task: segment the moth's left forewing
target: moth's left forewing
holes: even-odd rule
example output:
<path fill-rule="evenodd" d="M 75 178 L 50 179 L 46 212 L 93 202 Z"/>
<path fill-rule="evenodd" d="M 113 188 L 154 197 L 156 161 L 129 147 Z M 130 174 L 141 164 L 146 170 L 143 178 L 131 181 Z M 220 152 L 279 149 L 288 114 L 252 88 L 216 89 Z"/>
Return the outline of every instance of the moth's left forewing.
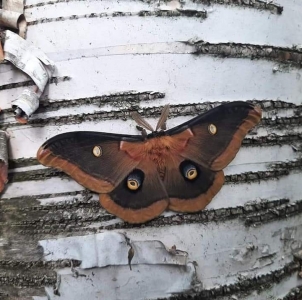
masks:
<path fill-rule="evenodd" d="M 134 160 L 126 153 L 120 149 L 121 140 L 125 136 L 94 132 L 71 132 L 56 136 L 45 143 L 40 147 L 37 154 L 37 158 L 41 164 L 59 169 L 65 172 L 83 186 L 93 191 L 100 193 L 107 193 L 111 191 L 126 177 L 129 172 L 139 164 L 139 161 Z M 140 143 L 140 139 L 136 138 L 133 143 Z"/>

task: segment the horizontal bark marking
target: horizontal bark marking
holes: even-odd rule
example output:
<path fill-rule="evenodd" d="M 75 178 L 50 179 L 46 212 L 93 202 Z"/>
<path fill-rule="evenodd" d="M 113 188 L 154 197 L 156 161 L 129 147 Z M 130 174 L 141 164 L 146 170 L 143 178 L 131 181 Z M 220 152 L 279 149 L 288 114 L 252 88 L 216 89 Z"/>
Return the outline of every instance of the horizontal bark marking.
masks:
<path fill-rule="evenodd" d="M 62 268 L 75 267 L 79 266 L 81 262 L 77 260 L 69 259 L 65 259 L 61 260 L 52 261 L 40 260 L 27 261 L 21 260 L 0 260 L 0 267 L 1 269 L 0 274 L 4 272 L 11 271 L 21 272 L 24 271 L 32 271 L 32 275 L 34 275 L 41 270 L 50 270 L 52 271 L 58 268 Z"/>
<path fill-rule="evenodd" d="M 266 118 L 262 118 L 261 121 L 260 126 L 265 126 L 265 127 L 269 126 L 274 128 L 279 127 L 282 129 L 286 129 L 286 126 L 289 125 L 301 125 L 302 123 L 302 116 L 296 116 L 292 117 L 286 117 Z M 289 127 L 292 128 L 292 126 Z"/>
<path fill-rule="evenodd" d="M 9 159 L 8 163 L 9 165 L 9 169 L 13 169 L 26 167 L 31 166 L 39 165 L 40 164 L 38 160 L 35 158 L 20 158 L 16 159 Z"/>
<path fill-rule="evenodd" d="M 302 299 L 302 285 L 300 285 L 293 288 L 281 299 L 279 300 L 293 300 Z"/>
<path fill-rule="evenodd" d="M 247 226 L 259 225 L 266 223 L 291 217 L 298 215 L 302 215 L 302 200 L 290 203 L 288 199 L 280 199 L 278 200 L 264 200 L 235 207 L 204 210 L 196 213 L 186 214 L 176 213 L 171 216 L 161 216 L 144 224 L 129 224 L 124 222 L 120 222 L 112 224 L 102 225 L 92 228 L 88 227 L 95 223 L 99 223 L 117 219 L 116 217 L 106 212 L 102 209 L 97 201 L 86 203 L 81 201 L 72 203 L 58 203 L 49 205 L 28 207 L 24 209 L 6 209 L 6 223 L 0 223 L 0 229 L 10 228 L 9 236 L 20 235 L 28 236 L 37 235 L 42 236 L 66 233 L 66 228 L 68 228 L 68 234 L 74 235 L 78 232 L 97 232 L 101 230 L 129 229 L 134 228 L 157 227 L 190 224 L 205 224 L 211 222 L 224 222 L 230 220 L 239 219 Z M 16 220 L 16 216 L 22 214 L 22 219 Z M 275 212 L 279 213 L 277 216 Z"/>
<path fill-rule="evenodd" d="M 113 105 L 117 105 L 120 110 L 108 111 L 100 111 L 96 113 L 89 113 L 47 118 L 37 116 L 30 119 L 28 123 L 29 125 L 38 127 L 48 125 L 55 125 L 78 124 L 85 121 L 106 120 L 122 119 L 123 120 L 132 119 L 131 114 L 132 112 L 137 111 L 145 118 L 152 117 L 159 117 L 163 108 L 162 106 L 141 108 L 134 103 L 134 107 L 127 107 L 128 104 L 124 104 L 119 105 L 119 100 L 123 101 L 124 100 L 115 95 L 111 96 L 102 96 L 103 98 L 93 97 L 89 98 L 79 98 L 80 105 L 88 101 L 94 101 L 103 104 L 103 99 L 110 105 L 113 100 Z M 263 100 L 249 100 L 245 102 L 259 105 L 265 111 L 270 111 L 276 109 L 283 109 L 294 108 L 296 117 L 292 117 L 294 121 L 288 121 L 292 119 L 290 118 L 263 119 L 262 123 L 264 122 L 270 125 L 279 124 L 300 122 L 301 108 L 302 106 L 284 102 L 283 101 Z M 195 116 L 211 109 L 223 103 L 231 102 L 229 101 L 225 101 L 223 102 L 209 102 L 190 104 L 171 105 L 170 108 L 169 117 L 188 116 Z M 3 130 L 24 125 L 17 122 L 13 123 L 9 123 L 4 121 L 1 125 L 2 130 Z M 163 93 L 157 92 L 156 91 L 155 98 L 150 97 L 147 92 L 141 97 L 152 98 L 148 100 L 165 97 Z M 73 101 L 68 104 L 69 100 L 65 100 L 61 107 L 67 107 L 76 105 L 76 100 L 70 100 Z M 52 110 L 58 109 L 59 102 L 53 102 L 56 104 L 45 103 Z M 138 101 L 137 96 L 129 95 L 125 95 L 134 101 Z M 4 114 L 4 118 L 9 117 Z M 124 106 L 121 110 L 120 106 Z"/>
<path fill-rule="evenodd" d="M 11 285 L 6 284 L 1 286 L 0 297 L 1 300 L 33 300 L 33 297 L 36 296 L 45 297 L 45 288 L 43 287 L 15 287 Z"/>
<path fill-rule="evenodd" d="M 256 290 L 262 292 L 268 288 L 270 288 L 270 284 L 278 283 L 289 276 L 299 271 L 301 265 L 297 262 L 294 261 L 289 263 L 282 268 L 278 270 L 273 271 L 267 274 L 259 275 L 251 278 L 238 280 L 239 281 L 233 284 L 219 286 L 212 289 L 204 290 L 194 293 L 186 294 L 182 294 L 170 297 L 169 300 L 201 300 L 216 299 L 223 296 L 230 296 L 235 295 L 242 292 L 252 292 Z M 297 298 L 284 298 L 287 300 L 299 299 Z M 157 300 L 163 300 L 168 298 L 161 298 Z"/>
<path fill-rule="evenodd" d="M 248 226 L 256 226 L 265 223 L 280 219 L 286 218 L 290 216 L 293 216 L 298 214 L 302 214 L 302 201 L 295 201 L 297 202 L 283 204 L 277 207 L 271 208 L 265 211 L 257 212 L 258 213 L 253 213 L 245 218 L 245 225 Z"/>
<path fill-rule="evenodd" d="M 161 216 L 143 225 L 134 225 L 126 223 L 118 223 L 111 225 L 98 227 L 101 229 L 112 230 L 115 229 L 125 229 L 141 227 L 158 227 L 167 226 L 188 224 L 192 224 L 196 223 L 203 224 L 211 222 L 223 222 L 229 220 L 239 219 L 244 222 L 250 215 L 254 215 L 258 212 L 265 212 L 277 208 L 277 207 L 287 205 L 286 203 L 290 203 L 288 199 L 279 199 L 281 200 L 267 201 L 263 201 L 259 203 L 253 204 L 248 204 L 241 206 L 231 208 L 227 208 L 204 210 L 197 213 L 191 214 L 178 214 L 173 216 L 167 217 Z M 280 215 L 280 219 L 289 217 L 297 215 L 302 213 L 302 200 L 295 203 L 295 208 L 297 213 L 292 212 L 290 216 L 285 215 L 287 214 Z M 265 220 L 263 218 L 263 222 L 256 225 L 258 225 L 272 221 L 275 221 L 273 219 Z"/>
<path fill-rule="evenodd" d="M 273 13 L 280 14 L 282 14 L 283 10 L 283 6 L 279 4 L 272 1 L 260 0 L 191 0 L 196 3 L 209 4 L 207 5 L 218 4 L 225 5 L 238 6 L 246 8 L 252 8 L 260 10 L 267 10 Z"/>
<path fill-rule="evenodd" d="M 282 145 L 287 144 L 291 145 L 294 151 L 301 151 L 302 149 L 301 145 L 300 145 L 302 137 L 302 134 L 296 134 L 278 135 L 272 134 L 268 136 L 267 136 L 251 138 L 246 138 L 243 140 L 242 145 L 247 146 L 256 146 L 277 145 Z M 299 144 L 298 146 L 293 145 L 296 143 L 300 143 Z"/>
<path fill-rule="evenodd" d="M 271 45 L 256 45 L 252 44 L 230 43 L 210 43 L 203 41 L 199 41 L 195 42 L 186 42 L 195 47 L 195 54 L 209 54 L 225 58 L 229 57 L 236 58 L 248 58 L 253 60 L 256 59 L 263 59 L 283 63 L 288 63 L 292 65 L 300 68 L 302 65 L 302 51 L 301 47 L 295 46 L 291 48 L 270 46 Z M 278 69 L 274 69 L 273 71 L 278 71 Z"/>
<path fill-rule="evenodd" d="M 24 274 L 9 275 L 5 275 L 0 273 L 0 283 L 1 287 L 6 285 L 22 287 L 36 287 L 53 285 L 55 284 L 57 279 L 57 275 L 53 271 L 53 275 L 48 275 L 44 274 L 40 275 L 31 275 Z"/>
<path fill-rule="evenodd" d="M 37 198 L 40 199 L 47 199 L 55 197 L 68 196 L 76 196 L 80 195 L 84 197 L 84 198 L 88 196 L 85 195 L 88 193 L 88 190 L 84 190 L 80 191 L 69 192 L 57 193 L 51 193 L 36 195 L 30 195 L 19 197 L 13 197 L 9 198 L 1 197 L 0 199 L 0 213 L 2 208 L 3 211 L 3 207 L 1 205 L 5 205 L 5 203 L 10 203 L 11 206 L 18 205 L 13 203 L 18 203 L 20 200 L 21 198 L 24 203 L 29 203 L 29 201 L 36 200 Z M 23 203 L 23 207 L 24 209 L 24 205 Z M 92 197 L 90 196 L 89 196 L 90 198 Z"/>
<path fill-rule="evenodd" d="M 90 18 L 97 18 L 120 17 L 129 17 L 133 16 L 146 17 L 192 17 L 204 19 L 207 17 L 207 12 L 204 10 L 195 10 L 178 9 L 174 10 L 165 10 L 147 11 L 147 10 L 136 12 L 121 12 L 105 13 L 107 12 L 99 13 L 93 13 L 81 15 L 73 15 L 64 17 L 48 18 L 43 18 L 32 21 L 27 22 L 28 26 L 47 23 L 65 21 L 70 20 L 74 20 Z"/>
<path fill-rule="evenodd" d="M 33 80 L 28 80 L 26 81 L 20 82 L 1 85 L 0 86 L 0 92 L 1 90 L 5 90 L 12 89 L 22 87 L 34 86 L 35 84 Z M 62 76 L 60 77 L 52 77 L 49 82 L 49 84 L 58 84 L 58 83 L 71 80 L 71 77 L 67 76 Z M 7 110 L 2 110 L 2 112 L 5 112 Z"/>
<path fill-rule="evenodd" d="M 245 1 L 239 0 L 192 0 L 193 3 L 199 3 L 209 5 L 218 4 L 234 6 L 238 6 L 246 8 L 251 8 L 266 11 L 268 11 L 272 13 L 281 14 L 283 11 L 283 7 L 280 5 L 272 1 L 269 2 L 261 0 L 243 0 Z M 51 0 L 53 1 L 41 2 L 34 4 L 29 5 L 25 5 L 24 9 L 31 9 L 29 8 L 39 7 L 61 3 L 68 3 L 78 1 L 82 1 L 80 0 Z M 158 0 L 140 0 L 140 2 L 144 2 L 148 4 L 153 3 L 158 3 Z M 173 0 L 171 0 L 167 0 L 164 2 L 169 2 Z"/>
<path fill-rule="evenodd" d="M 124 108 L 139 109 L 138 104 L 142 101 L 150 101 L 156 99 L 160 99 L 165 97 L 165 94 L 160 92 L 148 91 L 142 92 L 130 91 L 128 92 L 124 92 L 107 95 L 98 96 L 94 97 L 88 97 L 69 100 L 50 101 L 49 99 L 41 101 L 40 106 L 37 113 L 41 113 L 49 111 L 54 111 L 60 108 L 68 108 L 76 106 L 87 105 L 94 105 L 103 106 L 108 104 L 118 108 Z"/>
<path fill-rule="evenodd" d="M 153 221 L 146 223 L 147 227 L 167 226 L 189 224 L 200 223 L 202 224 L 210 222 L 222 222 L 227 220 L 231 220 L 239 218 L 244 220 L 248 218 L 247 216 L 255 214 L 255 212 L 263 212 L 286 205 L 290 201 L 287 199 L 280 199 L 282 200 L 266 201 L 259 203 L 232 208 L 225 208 L 213 210 L 206 210 L 191 214 L 177 214 L 173 216 L 167 217 L 162 216 Z M 116 217 L 111 215 L 100 216 L 99 212 L 100 207 L 96 210 L 89 208 L 85 209 L 81 208 L 72 209 L 62 203 L 62 208 L 58 208 L 55 210 L 51 206 L 49 210 L 44 206 L 44 211 L 49 212 L 47 213 L 44 223 L 42 219 L 43 226 L 51 225 L 52 227 L 53 233 L 62 231 L 59 225 L 61 224 L 70 225 L 80 222 L 79 226 L 85 227 L 94 222 L 102 222 L 107 221 L 110 219 L 116 219 Z M 32 228 L 34 230 L 35 226 L 41 224 L 41 219 L 32 219 L 32 220 L 17 222 L 10 222 L 6 224 L 1 224 L 1 227 L 9 225 L 16 227 L 24 233 Z M 129 228 L 146 227 L 142 225 L 133 225 L 126 223 L 119 223 L 113 225 L 101 226 L 100 228 L 108 230 Z M 72 218 L 67 219 L 64 216 L 64 210 L 67 209 Z M 294 206 L 300 209 L 297 213 L 301 212 L 302 201 L 300 201 Z M 81 210 L 81 216 L 79 213 Z"/>
<path fill-rule="evenodd" d="M 118 114 L 123 111 L 127 110 L 126 114 L 129 119 L 132 111 L 136 110 L 145 117 L 154 116 L 159 116 L 163 107 L 146 108 L 142 109 L 137 105 L 142 101 L 151 101 L 157 99 L 161 99 L 165 97 L 165 93 L 152 91 L 139 92 L 133 91 L 126 91 L 123 92 L 106 95 L 73 99 L 68 99 L 56 100 L 46 99 L 42 100 L 36 113 L 44 113 L 50 111 L 54 111 L 60 108 L 70 108 L 76 106 L 78 107 L 82 105 L 97 105 L 100 107 L 108 104 L 120 109 L 120 110 L 110 112 L 114 114 Z M 170 117 L 177 116 L 195 115 L 201 113 L 224 103 L 231 102 L 229 101 L 225 101 L 223 102 L 218 101 L 214 102 L 209 102 L 186 104 L 171 105 L 169 115 Z M 302 111 L 302 106 L 278 100 L 247 100 L 247 102 L 259 105 L 264 111 L 268 111 L 282 109 L 289 109 L 294 108 L 297 115 L 301 115 Z M 1 112 L 5 114 L 3 119 L 13 116 L 6 113 L 12 112 L 12 109 L 5 109 Z M 104 112 L 98 112 L 101 114 Z"/>

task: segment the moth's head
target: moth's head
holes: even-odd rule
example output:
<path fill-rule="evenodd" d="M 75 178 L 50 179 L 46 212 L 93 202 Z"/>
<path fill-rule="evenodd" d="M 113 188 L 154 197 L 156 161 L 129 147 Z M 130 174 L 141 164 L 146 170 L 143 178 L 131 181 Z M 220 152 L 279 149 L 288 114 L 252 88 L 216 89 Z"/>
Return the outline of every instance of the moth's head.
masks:
<path fill-rule="evenodd" d="M 165 130 L 166 130 L 166 122 L 168 117 L 169 111 L 169 105 L 165 105 L 163 109 L 155 130 L 154 129 L 143 117 L 136 112 L 132 113 L 131 115 L 132 117 L 138 125 L 137 124 L 137 129 L 141 132 L 143 136 L 153 136 L 151 137 L 159 136 L 163 135 Z M 147 134 L 146 130 L 151 131 L 151 134 Z"/>

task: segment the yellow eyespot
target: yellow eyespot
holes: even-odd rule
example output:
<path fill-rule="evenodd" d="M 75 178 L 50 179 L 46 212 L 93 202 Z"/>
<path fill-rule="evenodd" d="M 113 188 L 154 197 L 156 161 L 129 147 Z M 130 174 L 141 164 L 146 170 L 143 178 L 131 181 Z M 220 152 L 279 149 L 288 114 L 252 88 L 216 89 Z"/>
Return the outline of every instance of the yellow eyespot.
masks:
<path fill-rule="evenodd" d="M 217 128 L 214 124 L 210 124 L 208 127 L 208 130 L 210 134 L 215 135 L 217 132 Z"/>
<path fill-rule="evenodd" d="M 139 182 L 133 179 L 128 179 L 127 183 L 127 187 L 131 190 L 137 190 L 139 187 Z"/>
<path fill-rule="evenodd" d="M 196 168 L 191 168 L 193 169 L 189 169 L 186 174 L 186 177 L 190 180 L 192 180 L 196 178 L 197 176 L 197 172 Z"/>
<path fill-rule="evenodd" d="M 140 170 L 139 169 L 135 169 L 129 174 L 126 180 L 126 184 L 128 189 L 132 191 L 135 191 L 139 189 L 143 182 L 144 178 L 144 173 Z"/>
<path fill-rule="evenodd" d="M 180 167 L 180 170 L 183 176 L 186 180 L 193 181 L 199 176 L 199 169 L 191 162 L 187 160 L 186 160 L 182 162 L 179 167 Z"/>
<path fill-rule="evenodd" d="M 98 157 L 102 156 L 102 152 L 103 154 L 101 146 L 94 146 L 93 151 L 92 151 L 94 156 L 97 157 Z"/>

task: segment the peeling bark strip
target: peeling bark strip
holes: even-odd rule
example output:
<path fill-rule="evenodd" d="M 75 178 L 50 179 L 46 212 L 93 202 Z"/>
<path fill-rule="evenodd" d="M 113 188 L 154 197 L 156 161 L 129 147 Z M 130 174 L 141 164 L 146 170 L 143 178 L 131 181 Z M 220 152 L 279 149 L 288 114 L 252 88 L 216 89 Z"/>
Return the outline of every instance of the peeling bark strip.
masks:
<path fill-rule="evenodd" d="M 0 85 L 0 91 L 2 90 L 6 90 L 15 88 L 24 87 L 34 86 L 35 84 L 33 80 L 28 80 L 21 82 L 8 84 Z M 68 81 L 71 79 L 69 76 L 64 76 L 62 77 L 52 77 L 49 82 L 49 84 L 53 84 L 53 83 L 57 84 L 61 82 Z M 3 111 L 5 111 L 4 109 Z"/>
<path fill-rule="evenodd" d="M 264 59 L 284 63 L 289 63 L 293 66 L 301 68 L 302 64 L 302 53 L 301 48 L 297 49 L 297 47 L 289 48 L 276 47 L 272 46 L 264 45 L 242 44 L 236 43 L 219 43 L 215 44 L 202 41 L 198 42 L 187 42 L 187 43 L 195 46 L 196 48 L 195 54 L 209 54 L 224 57 L 242 58 L 259 59 Z"/>
<path fill-rule="evenodd" d="M 246 7 L 253 8 L 261 10 L 268 10 L 273 13 L 280 14 L 283 12 L 283 7 L 280 5 L 272 1 L 260 0 L 192 0 L 193 2 L 198 3 L 206 4 L 210 5 L 213 4 L 232 5 Z"/>
<path fill-rule="evenodd" d="M 219 297 L 224 296 L 233 295 L 242 292 L 252 292 L 255 290 L 265 290 L 269 284 L 277 283 L 294 273 L 298 271 L 301 266 L 296 262 L 291 262 L 283 267 L 283 268 L 264 275 L 259 275 L 252 278 L 244 279 L 240 280 L 236 283 L 233 284 L 220 286 L 212 289 L 207 290 L 203 290 L 200 292 L 188 295 L 182 295 L 170 297 L 169 300 L 188 300 L 186 299 L 195 300 L 204 300 L 215 299 Z M 283 298 L 289 300 L 295 300 L 299 298 Z M 163 300 L 168 298 L 162 298 L 157 300 Z"/>
<path fill-rule="evenodd" d="M 268 180 L 272 178 L 280 178 L 278 177 L 289 175 L 290 171 L 302 168 L 302 159 L 294 161 L 275 164 L 271 167 L 274 169 L 269 171 L 249 172 L 225 176 L 225 183 L 242 183 L 258 181 L 263 180 Z M 9 182 L 18 182 L 35 180 L 41 180 L 56 177 L 67 178 L 71 178 L 63 172 L 52 168 L 47 168 L 45 169 L 41 169 L 29 171 L 17 172 L 13 173 L 9 173 Z"/>
<path fill-rule="evenodd" d="M 192 17 L 205 19 L 207 16 L 207 12 L 204 10 L 186 10 L 178 9 L 176 10 L 166 10 L 146 11 L 148 10 L 137 12 L 124 12 L 102 13 L 95 13 L 80 15 L 75 15 L 63 17 L 49 18 L 44 18 L 33 21 L 28 22 L 26 26 L 30 26 L 45 23 L 64 21 L 71 20 L 75 20 L 89 18 L 97 18 L 120 17 L 128 17 L 132 16 L 147 17 Z"/>
<path fill-rule="evenodd" d="M 159 240 L 144 240 L 142 241 L 130 240 L 125 234 L 112 231 L 107 231 L 91 235 L 68 237 L 63 237 L 56 239 L 39 240 L 38 244 L 43 248 L 44 260 L 49 261 L 53 261 L 67 259 L 71 257 L 81 262 L 80 266 L 81 270 L 95 268 L 104 268 L 108 266 L 126 266 L 130 264 L 128 259 L 129 251 L 132 247 L 133 254 L 131 258 L 131 266 L 144 264 L 157 265 L 185 266 L 188 267 L 188 252 L 176 248 L 173 254 L 164 243 Z M 87 249 L 93 249 L 89 256 L 85 253 Z"/>

